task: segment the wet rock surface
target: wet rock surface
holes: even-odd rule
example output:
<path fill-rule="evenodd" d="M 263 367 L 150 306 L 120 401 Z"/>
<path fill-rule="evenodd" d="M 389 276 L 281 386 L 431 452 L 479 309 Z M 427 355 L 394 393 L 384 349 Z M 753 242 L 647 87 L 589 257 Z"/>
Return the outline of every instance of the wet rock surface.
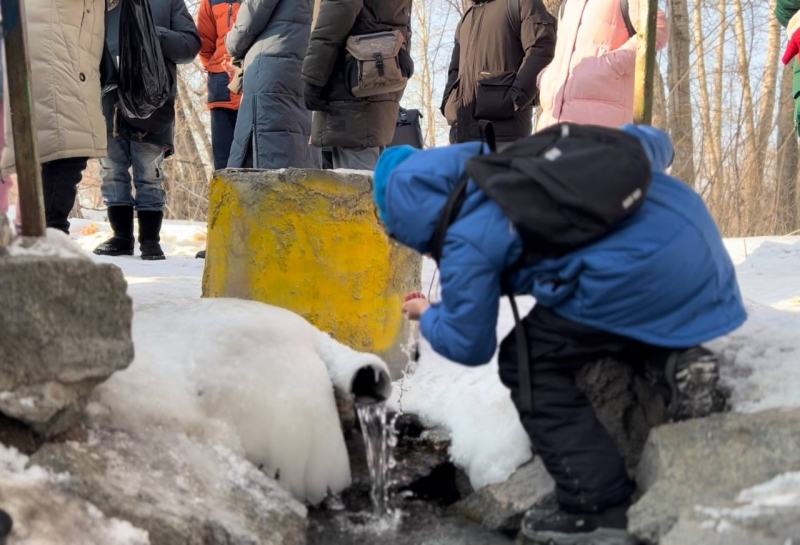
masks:
<path fill-rule="evenodd" d="M 46 444 L 31 458 L 33 462 L 56 473 L 67 473 L 70 477 L 60 486 L 66 493 L 92 503 L 105 515 L 125 520 L 147 531 L 152 545 L 198 544 L 209 545 L 301 545 L 305 543 L 306 510 L 274 481 L 227 449 L 203 445 L 188 437 L 156 431 L 145 437 L 117 431 L 90 429 L 85 440 Z"/>

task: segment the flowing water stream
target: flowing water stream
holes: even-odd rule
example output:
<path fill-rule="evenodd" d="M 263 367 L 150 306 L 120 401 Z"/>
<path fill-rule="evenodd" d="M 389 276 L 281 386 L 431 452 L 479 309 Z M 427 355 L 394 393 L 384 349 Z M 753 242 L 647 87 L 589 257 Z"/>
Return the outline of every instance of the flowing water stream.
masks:
<path fill-rule="evenodd" d="M 394 460 L 392 456 L 392 449 L 396 444 L 396 437 L 392 430 L 391 424 L 387 422 L 386 402 L 363 398 L 356 401 L 356 408 L 366 449 L 367 462 L 371 478 L 371 497 L 375 516 L 381 518 L 391 514 L 389 503 L 390 471 L 394 465 Z"/>

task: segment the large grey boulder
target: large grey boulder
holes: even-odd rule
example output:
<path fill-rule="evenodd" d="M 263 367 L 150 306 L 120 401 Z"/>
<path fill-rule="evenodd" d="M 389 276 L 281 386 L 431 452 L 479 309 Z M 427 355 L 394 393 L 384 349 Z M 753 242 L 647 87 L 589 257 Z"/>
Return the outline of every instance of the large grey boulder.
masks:
<path fill-rule="evenodd" d="M 789 509 L 772 509 L 748 512 L 732 505 L 724 509 L 687 511 L 682 514 L 673 528 L 665 537 L 660 540 L 659 545 L 682 545 L 691 544 L 714 545 L 784 545 L 797 543 L 800 538 L 800 506 Z"/>
<path fill-rule="evenodd" d="M 467 517 L 491 529 L 507 531 L 517 530 L 525 512 L 533 508 L 549 504 L 554 500 L 555 484 L 538 456 L 531 461 L 519 468 L 506 482 L 487 486 L 455 504 L 455 509 Z"/>
<path fill-rule="evenodd" d="M 39 467 L 28 465 L 28 460 L 11 449 L 0 446 L 0 505 L 13 519 L 13 531 L 5 543 L 9 545 L 35 544 L 40 545 L 78 544 L 85 545 L 146 545 L 150 543 L 146 532 L 133 526 L 128 522 L 106 517 L 96 506 L 82 499 L 70 495 L 61 490 L 59 483 L 70 477 L 55 475 Z"/>
<path fill-rule="evenodd" d="M 634 536 L 647 543 L 655 544 L 674 527 L 681 513 L 696 506 L 724 504 L 735 501 L 741 491 L 767 481 L 783 473 L 800 470 L 800 410 L 774 410 L 753 414 L 733 413 L 659 427 L 652 432 L 644 451 L 638 471 L 639 489 L 645 494 L 629 511 L 629 529 Z M 684 533 L 697 526 L 689 517 L 676 532 Z M 701 539 L 684 542 L 707 543 Z"/>
<path fill-rule="evenodd" d="M 72 476 L 62 485 L 66 491 L 96 505 L 104 514 L 126 520 L 148 531 L 152 545 L 301 545 L 305 543 L 306 509 L 275 482 L 251 464 L 224 448 L 204 445 L 184 435 L 155 429 L 145 435 L 134 435 L 123 432 L 92 429 L 87 442 L 48 443 L 32 457 L 34 462 L 55 472 L 66 472 Z"/>
<path fill-rule="evenodd" d="M 134 351 L 131 337 L 132 303 L 126 292 L 127 285 L 120 269 L 111 265 L 97 265 L 87 259 L 58 257 L 66 251 L 56 248 L 55 255 L 38 256 L 12 247 L 11 254 L 0 258 L 0 331 L 3 339 L 0 345 L 0 412 L 24 422 L 43 435 L 50 436 L 63 432 L 79 420 L 92 389 L 116 371 L 126 368 L 133 359 Z"/>

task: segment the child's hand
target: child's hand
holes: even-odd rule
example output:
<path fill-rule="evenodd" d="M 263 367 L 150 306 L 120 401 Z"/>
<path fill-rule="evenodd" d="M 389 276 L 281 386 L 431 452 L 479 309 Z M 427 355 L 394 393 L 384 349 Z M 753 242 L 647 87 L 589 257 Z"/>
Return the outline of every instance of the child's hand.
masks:
<path fill-rule="evenodd" d="M 415 321 L 419 320 L 422 314 L 430 305 L 424 295 L 420 292 L 411 292 L 404 297 L 403 312 L 406 317 L 410 320 Z"/>

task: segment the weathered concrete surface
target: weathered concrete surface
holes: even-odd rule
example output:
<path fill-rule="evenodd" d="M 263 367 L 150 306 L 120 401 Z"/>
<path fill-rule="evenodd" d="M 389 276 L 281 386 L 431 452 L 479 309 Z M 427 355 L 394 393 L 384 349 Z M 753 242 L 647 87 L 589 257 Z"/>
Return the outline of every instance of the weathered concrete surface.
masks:
<path fill-rule="evenodd" d="M 399 310 L 405 293 L 419 288 L 421 259 L 417 254 L 390 241 L 379 224 L 373 204 L 371 177 L 366 173 L 298 170 L 289 169 L 277 171 L 251 171 L 229 170 L 217 172 L 211 183 L 207 255 L 203 283 L 203 295 L 207 297 L 233 297 L 255 300 L 292 310 L 341 342 L 357 350 L 376 353 L 390 365 L 394 379 L 398 378 L 408 359 L 402 348 L 408 344 L 411 329 Z"/>
<path fill-rule="evenodd" d="M 58 483 L 69 476 L 55 476 L 39 467 L 27 467 L 27 458 L 0 446 L 0 506 L 11 516 L 13 523 L 13 532 L 4 543 L 8 545 L 52 545 L 71 544 L 94 545 L 148 545 L 149 541 L 146 532 L 120 520 L 107 518 L 92 504 L 63 492 Z"/>
<path fill-rule="evenodd" d="M 149 532 L 150 542 L 155 545 L 195 544 L 212 545 L 301 545 L 305 543 L 306 525 L 306 509 L 276 483 L 252 465 L 223 448 L 202 445 L 182 435 L 155 430 L 146 436 L 135 436 L 120 432 L 91 430 L 87 442 L 48 443 L 31 458 L 34 462 L 55 472 L 68 472 L 72 477 L 61 486 L 68 492 L 93 503 L 106 515 L 126 520 Z"/>
<path fill-rule="evenodd" d="M 0 412 L 29 424 L 37 432 L 49 436 L 63 432 L 79 420 L 89 394 L 94 387 L 118 370 L 125 369 L 133 359 L 133 344 L 131 338 L 132 303 L 126 292 L 127 285 L 120 269 L 111 265 L 98 265 L 84 259 L 65 259 L 54 257 L 0 257 L 0 334 L 3 340 L 0 344 Z"/>
<path fill-rule="evenodd" d="M 733 502 L 742 490 L 761 484 L 783 473 L 800 470 L 800 410 L 775 410 L 752 414 L 733 413 L 659 427 L 653 431 L 646 445 L 638 471 L 639 490 L 645 494 L 629 511 L 629 529 L 637 538 L 654 545 L 673 528 L 681 512 L 696 506 Z M 700 539 L 695 543 L 706 543 Z"/>
<path fill-rule="evenodd" d="M 578 384 L 592 404 L 599 419 L 616 443 L 625 459 L 629 471 L 633 476 L 651 429 L 667 421 L 663 399 L 650 388 L 643 380 L 636 376 L 632 367 L 611 359 L 607 359 L 583 369 L 577 379 Z"/>
<path fill-rule="evenodd" d="M 503 483 L 486 486 L 473 494 L 457 503 L 454 507 L 465 516 L 491 529 L 507 531 L 517 531 L 524 512 L 553 501 L 555 492 L 555 484 L 538 456 L 531 461 L 519 468 L 509 480 Z"/>
<path fill-rule="evenodd" d="M 0 256 L 7 254 L 7 249 L 11 243 L 14 237 L 14 232 L 13 228 L 9 222 L 7 215 L 3 212 L 0 212 Z"/>

